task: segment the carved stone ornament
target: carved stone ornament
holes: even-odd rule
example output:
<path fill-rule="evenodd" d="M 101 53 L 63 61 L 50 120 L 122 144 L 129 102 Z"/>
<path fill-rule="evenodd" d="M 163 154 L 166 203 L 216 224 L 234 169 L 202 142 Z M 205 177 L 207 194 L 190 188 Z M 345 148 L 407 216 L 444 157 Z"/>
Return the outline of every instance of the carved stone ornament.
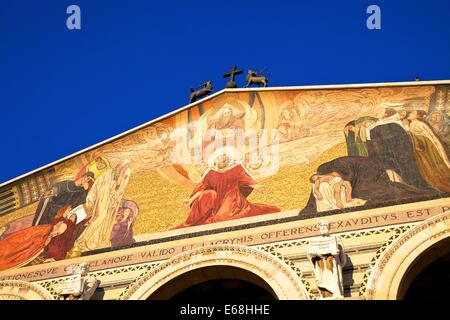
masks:
<path fill-rule="evenodd" d="M 343 249 L 342 243 L 339 238 L 339 237 L 329 234 L 330 223 L 323 220 L 319 222 L 319 228 L 321 236 L 311 239 L 306 252 L 308 259 L 312 265 L 314 272 L 316 283 L 321 295 L 322 299 L 338 299 L 343 298 L 343 282 L 342 269 L 346 262 L 346 256 Z"/>
<path fill-rule="evenodd" d="M 6 280 L 4 281 L 0 281 L 0 300 L 54 300 L 53 295 L 44 288 L 37 284 L 24 281 L 14 280 Z"/>
<path fill-rule="evenodd" d="M 60 296 L 63 300 L 90 300 L 98 286 L 99 282 L 95 276 L 88 274 L 88 265 L 85 263 L 81 263 L 73 268 L 73 275 L 67 278 L 60 284 L 58 288 L 58 292 Z"/>

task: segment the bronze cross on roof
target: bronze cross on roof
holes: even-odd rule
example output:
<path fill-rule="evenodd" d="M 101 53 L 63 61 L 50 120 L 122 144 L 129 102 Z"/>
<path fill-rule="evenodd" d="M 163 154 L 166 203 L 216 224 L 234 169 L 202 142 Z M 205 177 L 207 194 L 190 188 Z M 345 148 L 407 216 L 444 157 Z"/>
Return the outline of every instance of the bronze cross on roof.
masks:
<path fill-rule="evenodd" d="M 225 87 L 228 88 L 237 88 L 237 85 L 234 80 L 235 76 L 243 73 L 243 70 L 241 69 L 238 70 L 236 67 L 237 66 L 233 66 L 230 72 L 223 74 L 224 79 L 225 78 L 230 77 L 230 80 L 226 83 Z"/>

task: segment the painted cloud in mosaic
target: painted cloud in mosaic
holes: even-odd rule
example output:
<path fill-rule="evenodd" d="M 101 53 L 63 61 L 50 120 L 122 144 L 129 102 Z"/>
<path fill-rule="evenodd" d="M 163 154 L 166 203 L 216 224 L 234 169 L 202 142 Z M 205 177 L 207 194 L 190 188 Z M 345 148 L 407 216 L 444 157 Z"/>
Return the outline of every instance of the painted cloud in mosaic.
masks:
<path fill-rule="evenodd" d="M 148 235 L 172 230 L 189 233 L 192 227 L 213 224 L 219 228 L 223 222 L 243 218 L 277 215 L 294 211 L 301 215 L 330 214 L 361 210 L 442 197 L 450 193 L 450 85 L 421 85 L 365 88 L 273 90 L 225 92 L 166 118 L 22 179 L 3 186 L 0 190 L 0 270 L 72 258 L 94 250 L 129 246 Z"/>

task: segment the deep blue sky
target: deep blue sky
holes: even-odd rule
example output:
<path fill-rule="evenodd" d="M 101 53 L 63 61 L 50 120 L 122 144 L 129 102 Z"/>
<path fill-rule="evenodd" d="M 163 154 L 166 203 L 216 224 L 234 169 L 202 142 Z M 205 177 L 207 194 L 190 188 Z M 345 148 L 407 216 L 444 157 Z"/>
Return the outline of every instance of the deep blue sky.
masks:
<path fill-rule="evenodd" d="M 450 79 L 450 0 L 376 0 L 278 1 L 230 0 L 224 1 L 66 0 L 0 0 L 0 88 L 1 132 L 0 183 L 71 154 L 185 105 L 188 98 L 190 86 L 211 78 L 217 91 L 223 88 L 225 81 L 221 75 L 235 64 L 240 68 L 269 69 L 271 86 L 409 81 L 418 75 L 424 80 Z M 71 4 L 80 5 L 82 14 L 82 30 L 71 31 L 66 28 L 66 8 Z M 366 8 L 371 4 L 380 5 L 382 14 L 382 30 L 366 29 Z M 237 81 L 241 87 L 244 82 L 241 76 Z"/>

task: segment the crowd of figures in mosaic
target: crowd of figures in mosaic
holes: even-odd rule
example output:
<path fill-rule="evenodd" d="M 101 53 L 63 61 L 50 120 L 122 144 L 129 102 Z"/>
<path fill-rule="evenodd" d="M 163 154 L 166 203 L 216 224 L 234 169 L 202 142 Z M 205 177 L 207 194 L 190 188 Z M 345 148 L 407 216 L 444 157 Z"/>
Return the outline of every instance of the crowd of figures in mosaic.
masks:
<path fill-rule="evenodd" d="M 335 213 L 412 202 L 446 196 L 450 191 L 450 85 L 417 85 L 392 87 L 307 90 L 275 90 L 227 92 L 57 164 L 45 170 L 3 186 L 0 190 L 0 271 L 30 265 L 77 257 L 87 252 L 111 247 L 120 248 L 129 246 L 159 232 L 189 232 L 192 227 L 215 223 L 219 228 L 221 222 L 270 214 L 297 211 L 300 215 L 321 212 Z"/>

